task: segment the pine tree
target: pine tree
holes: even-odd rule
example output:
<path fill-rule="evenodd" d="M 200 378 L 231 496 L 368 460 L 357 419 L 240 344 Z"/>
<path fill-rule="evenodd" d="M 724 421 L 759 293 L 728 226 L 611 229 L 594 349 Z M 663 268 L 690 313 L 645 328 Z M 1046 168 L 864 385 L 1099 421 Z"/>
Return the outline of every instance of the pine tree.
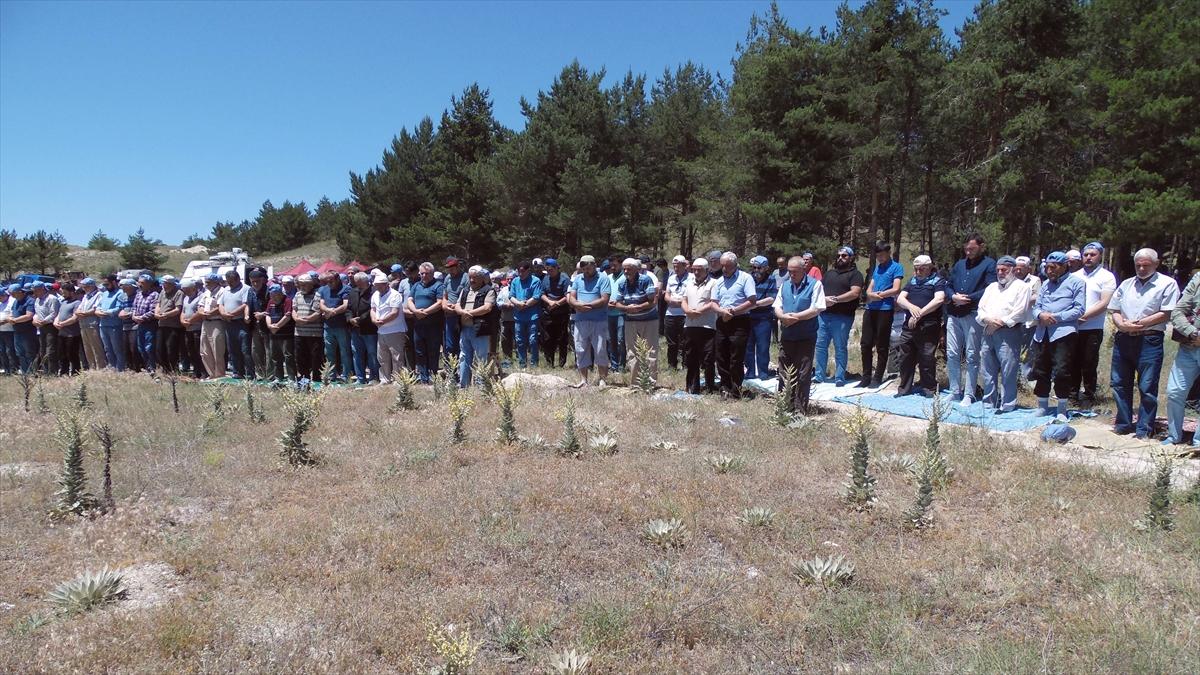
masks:
<path fill-rule="evenodd" d="M 98 230 L 89 240 L 87 246 L 88 249 L 98 251 L 115 251 L 118 247 L 118 242 L 104 233 L 102 230 Z"/>
<path fill-rule="evenodd" d="M 136 233 L 130 235 L 125 245 L 120 248 L 121 264 L 128 269 L 148 269 L 154 271 L 161 269 L 167 260 L 167 256 L 158 252 L 157 247 L 163 245 L 160 240 L 148 238 L 145 234 L 144 228 L 139 228 Z"/>

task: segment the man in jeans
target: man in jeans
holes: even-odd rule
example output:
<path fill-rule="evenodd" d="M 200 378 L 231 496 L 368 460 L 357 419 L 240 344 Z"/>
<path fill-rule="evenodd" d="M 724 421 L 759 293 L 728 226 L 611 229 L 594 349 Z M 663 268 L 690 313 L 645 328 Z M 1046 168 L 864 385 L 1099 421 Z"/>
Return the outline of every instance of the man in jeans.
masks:
<path fill-rule="evenodd" d="M 1183 444 L 1183 427 L 1189 390 L 1200 380 L 1200 273 L 1196 273 L 1186 286 L 1171 313 L 1171 323 L 1174 339 L 1179 342 L 1179 349 L 1171 368 L 1167 387 L 1168 407 L 1168 435 L 1163 444 Z M 1200 448 L 1200 433 L 1193 435 L 1192 448 Z"/>
<path fill-rule="evenodd" d="M 421 383 L 430 384 L 440 365 L 440 352 L 444 331 L 444 322 L 440 300 L 442 293 L 442 282 L 435 279 L 433 263 L 425 262 L 419 266 L 419 280 L 411 286 L 405 305 L 413 319 L 412 338 L 415 344 L 415 369 Z"/>
<path fill-rule="evenodd" d="M 88 368 L 92 370 L 106 369 L 107 363 L 99 330 L 99 319 L 95 312 L 98 306 L 101 296 L 94 278 L 88 277 L 81 280 L 81 292 L 80 303 L 76 310 L 76 314 L 79 318 L 80 336 Z"/>
<path fill-rule="evenodd" d="M 324 320 L 324 341 L 325 361 L 334 366 L 331 376 L 335 381 L 349 381 L 353 368 L 350 333 L 347 318 L 349 288 L 343 283 L 340 274 L 330 273 L 322 280 L 324 284 L 317 290 L 320 301 L 320 311 Z"/>
<path fill-rule="evenodd" d="M 486 365 L 488 358 L 491 336 L 498 326 L 496 307 L 496 292 L 490 281 L 490 272 L 477 265 L 468 269 L 469 285 L 460 288 L 459 294 L 449 306 L 454 316 L 461 323 L 460 338 L 460 357 L 458 379 L 460 388 L 468 388 L 473 380 L 473 372 L 481 378 L 488 377 Z"/>
<path fill-rule="evenodd" d="M 243 283 L 238 272 L 230 269 L 225 275 L 228 285 L 220 296 L 219 313 L 225 324 L 224 328 L 228 354 L 232 363 L 234 378 L 252 380 L 255 376 L 250 335 L 248 325 L 250 318 L 250 287 Z"/>
<path fill-rule="evenodd" d="M 509 285 L 509 301 L 514 310 L 516 350 L 519 366 L 525 368 L 527 363 L 535 368 L 538 364 L 538 325 L 541 306 L 542 287 L 541 280 L 533 274 L 533 266 L 531 261 L 523 261 L 518 266 L 518 275 Z"/>
<path fill-rule="evenodd" d="M 977 319 L 978 303 L 987 287 L 996 280 L 996 265 L 994 260 L 984 254 L 986 247 L 984 239 L 978 234 L 973 234 L 964 241 L 963 249 L 965 256 L 954 264 L 951 271 L 947 291 L 950 295 L 946 307 L 947 318 L 946 339 L 947 368 L 949 381 L 949 397 L 951 401 L 961 400 L 961 405 L 969 405 L 974 401 L 979 373 L 980 353 L 983 330 Z M 966 378 L 962 379 L 964 358 Z"/>
<path fill-rule="evenodd" d="M 251 314 L 256 319 L 248 325 L 247 331 L 250 335 L 251 345 L 251 354 L 256 375 L 265 379 L 271 371 L 270 364 L 270 334 L 258 318 L 263 313 L 268 302 L 268 282 L 265 268 L 255 267 L 248 271 L 250 290 L 248 298 Z"/>
<path fill-rule="evenodd" d="M 770 370 L 770 346 L 772 329 L 777 316 L 773 307 L 779 288 L 767 257 L 759 255 L 750 260 L 751 274 L 754 280 L 757 299 L 755 304 L 749 311 L 750 327 L 744 359 L 745 365 L 745 377 L 749 379 L 767 379 L 775 375 Z M 811 364 L 811 354 L 809 360 Z"/>
<path fill-rule="evenodd" d="M 829 344 L 833 344 L 835 355 L 835 368 L 833 380 L 837 387 L 846 385 L 848 362 L 848 342 L 865 279 L 855 266 L 854 249 L 845 245 L 838 250 L 836 262 L 826 272 L 822 281 L 826 308 L 818 317 L 818 332 L 816 341 L 813 382 L 828 382 L 827 367 Z"/>
<path fill-rule="evenodd" d="M 447 357 L 451 355 L 460 355 L 460 333 L 461 329 L 460 316 L 455 310 L 454 306 L 462 292 L 468 283 L 468 276 L 464 271 L 461 263 L 456 257 L 450 256 L 445 261 L 445 272 L 441 281 L 443 290 L 441 299 L 444 322 L 443 352 Z"/>
<path fill-rule="evenodd" d="M 1092 242 L 1084 246 L 1081 254 L 1082 268 L 1071 273 L 1085 282 L 1086 292 L 1084 313 L 1078 323 L 1077 351 L 1072 370 L 1072 397 L 1081 407 L 1090 408 L 1094 405 L 1099 363 L 1099 352 L 1104 339 L 1104 331 L 1109 304 L 1117 287 L 1116 277 L 1101 264 L 1105 248 L 1098 242 Z"/>
<path fill-rule="evenodd" d="M 1135 433 L 1138 439 L 1147 439 L 1153 434 L 1158 400 L 1158 384 L 1163 362 L 1163 346 L 1166 324 L 1179 299 L 1179 287 L 1174 279 L 1157 272 L 1159 260 L 1156 250 L 1143 247 L 1134 254 L 1136 276 L 1122 282 L 1113 295 L 1108 306 L 1117 330 L 1113 348 L 1111 372 L 1111 385 L 1117 408 L 1114 430 L 1117 434 Z M 1133 390 L 1135 374 L 1140 397 L 1140 404 L 1135 427 L 1133 417 Z"/>
<path fill-rule="evenodd" d="M 755 284 L 751 275 L 738 269 L 737 256 L 730 251 L 721 255 L 722 277 L 715 282 L 712 298 L 717 302 L 716 353 L 716 365 L 719 375 L 722 394 L 731 398 L 740 398 L 745 371 L 744 366 L 745 349 L 750 329 L 749 311 L 757 302 Z"/>
<path fill-rule="evenodd" d="M 377 356 L 378 352 L 378 333 L 376 324 L 371 320 L 371 298 L 374 293 L 368 274 L 360 271 L 352 276 L 353 287 L 350 291 L 348 297 L 349 308 L 347 312 L 354 362 L 354 371 L 359 384 L 380 383 L 380 374 Z"/>
<path fill-rule="evenodd" d="M 890 244 L 879 242 L 874 247 L 875 264 L 872 266 L 867 288 L 867 304 L 862 324 L 862 334 L 860 344 L 862 355 L 863 372 L 859 387 L 874 388 L 881 386 L 888 360 L 894 311 L 895 298 L 900 292 L 904 274 L 903 269 L 890 255 Z"/>
<path fill-rule="evenodd" d="M 166 373 L 178 373 L 181 351 L 184 341 L 184 329 L 180 317 L 182 310 L 183 294 L 178 285 L 178 281 L 173 275 L 165 275 L 162 279 L 162 287 L 154 315 L 158 323 L 158 362 Z"/>
<path fill-rule="evenodd" d="M 98 319 L 102 345 L 108 367 L 122 373 L 126 368 L 125 350 L 124 345 L 122 312 L 128 308 L 129 300 L 123 290 L 118 287 L 116 275 L 109 275 L 103 280 L 104 289 L 97 303 L 95 312 Z"/>
<path fill-rule="evenodd" d="M 10 294 L 8 285 L 0 285 L 0 367 L 6 375 L 14 375 L 19 369 L 16 353 L 15 340 L 13 327 L 10 321 L 12 317 L 12 308 L 14 301 Z"/>
<path fill-rule="evenodd" d="M 1085 287 L 1083 281 L 1069 274 L 1068 261 L 1065 252 L 1055 251 L 1046 256 L 1045 267 L 1047 277 L 1033 309 L 1037 322 L 1034 339 L 1039 345 L 1032 376 L 1035 383 L 1034 392 L 1037 397 L 1041 416 L 1056 415 L 1060 421 L 1066 421 L 1066 409 L 1071 383 L 1071 362 L 1075 355 L 1077 323 L 1084 310 Z M 1057 409 L 1051 409 L 1048 402 L 1052 383 L 1057 400 Z"/>

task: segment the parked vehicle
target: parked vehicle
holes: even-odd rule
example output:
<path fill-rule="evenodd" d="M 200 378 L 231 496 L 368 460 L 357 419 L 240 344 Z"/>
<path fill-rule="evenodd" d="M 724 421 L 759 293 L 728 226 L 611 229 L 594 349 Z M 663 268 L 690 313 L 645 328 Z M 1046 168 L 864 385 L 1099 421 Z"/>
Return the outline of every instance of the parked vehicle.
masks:
<path fill-rule="evenodd" d="M 217 253 L 204 260 L 196 260 L 190 261 L 181 276 L 181 280 L 194 279 L 201 282 L 209 273 L 216 272 L 223 277 L 229 270 L 236 270 L 244 281 L 247 277 L 247 269 L 255 266 L 249 255 L 240 248 L 234 248 L 230 251 Z M 265 266 L 268 277 L 273 277 L 273 266 Z"/>

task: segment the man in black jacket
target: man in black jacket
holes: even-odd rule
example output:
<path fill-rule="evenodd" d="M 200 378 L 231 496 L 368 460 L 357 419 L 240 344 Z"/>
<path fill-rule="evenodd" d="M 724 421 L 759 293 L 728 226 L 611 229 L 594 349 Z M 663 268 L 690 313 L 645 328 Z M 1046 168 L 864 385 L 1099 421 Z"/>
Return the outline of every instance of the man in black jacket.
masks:
<path fill-rule="evenodd" d="M 346 313 L 350 329 L 354 368 L 357 381 L 360 385 L 378 384 L 380 380 L 379 366 L 377 359 L 377 346 L 378 328 L 371 318 L 371 297 L 374 292 L 368 275 L 362 271 L 353 275 L 353 286 L 348 295 L 349 308 Z"/>

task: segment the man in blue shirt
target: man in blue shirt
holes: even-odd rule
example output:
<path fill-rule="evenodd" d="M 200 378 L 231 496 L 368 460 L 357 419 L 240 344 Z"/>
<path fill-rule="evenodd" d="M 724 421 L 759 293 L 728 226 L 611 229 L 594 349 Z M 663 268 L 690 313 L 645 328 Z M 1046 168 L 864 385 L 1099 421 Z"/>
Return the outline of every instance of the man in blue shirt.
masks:
<path fill-rule="evenodd" d="M 738 269 L 737 256 L 730 251 L 721 255 L 722 277 L 716 281 L 713 291 L 713 299 L 718 303 L 716 337 L 716 363 L 723 395 L 732 398 L 740 398 L 745 373 L 744 366 L 745 351 L 750 329 L 750 319 L 748 313 L 758 300 L 753 278 L 747 273 Z"/>
<path fill-rule="evenodd" d="M 410 286 L 410 293 L 405 303 L 406 310 L 413 319 L 411 332 L 417 373 L 419 380 L 423 383 L 431 383 L 431 377 L 439 370 L 440 348 L 443 341 L 444 323 L 440 301 L 442 294 L 442 282 L 436 280 L 434 275 L 435 269 L 431 262 L 422 262 L 419 267 L 419 280 Z"/>
<path fill-rule="evenodd" d="M 771 335 L 775 317 L 775 313 L 772 307 L 779 290 L 779 286 L 766 256 L 757 255 L 750 260 L 751 274 L 755 282 L 757 301 L 749 312 L 750 326 L 744 359 L 745 363 L 745 377 L 751 379 L 766 379 L 774 375 L 769 368 Z"/>
<path fill-rule="evenodd" d="M 547 258 L 544 262 L 546 273 L 542 279 L 543 291 L 542 301 L 545 306 L 542 316 L 542 328 L 539 337 L 548 367 L 553 367 L 557 364 L 559 368 L 565 367 L 568 351 L 568 330 L 571 311 L 566 297 L 570 287 L 569 275 L 562 274 L 558 262 L 555 258 Z"/>
<path fill-rule="evenodd" d="M 323 284 L 318 290 L 320 301 L 320 312 L 324 321 L 324 329 L 323 334 L 325 361 L 334 367 L 331 377 L 336 381 L 348 381 L 353 369 L 353 357 L 347 313 L 349 306 L 349 286 L 343 283 L 339 274 L 328 272 L 322 280 Z"/>
<path fill-rule="evenodd" d="M 527 260 L 518 264 L 518 276 L 509 284 L 509 301 L 514 310 L 516 348 L 519 366 L 524 369 L 527 365 L 538 366 L 538 321 L 540 316 L 542 289 L 541 280 L 533 274 L 533 263 Z"/>
<path fill-rule="evenodd" d="M 626 346 L 624 340 L 624 314 L 610 304 L 607 311 L 609 336 L 608 345 L 608 352 L 612 372 L 621 372 L 626 364 Z M 622 273 L 622 256 L 614 253 L 610 255 L 608 260 L 603 263 L 600 272 L 609 276 L 610 286 L 614 292 Z"/>
<path fill-rule="evenodd" d="M 240 275 L 236 270 L 230 270 L 224 275 L 228 285 L 220 297 L 218 308 L 219 315 L 225 322 L 225 334 L 227 354 L 233 367 L 233 378 L 240 379 L 253 380 L 255 375 L 252 354 L 252 344 L 249 326 L 252 320 L 250 309 L 251 288 L 242 282 Z"/>
<path fill-rule="evenodd" d="M 1033 312 L 1037 322 L 1033 339 L 1038 350 L 1032 373 L 1039 405 L 1039 413 L 1045 417 L 1056 413 L 1065 422 L 1066 408 L 1072 385 L 1071 363 L 1076 342 L 1077 322 L 1084 312 L 1086 288 L 1082 280 L 1070 274 L 1066 254 L 1059 250 L 1048 255 L 1045 261 L 1046 279 L 1034 305 Z M 1057 411 L 1051 410 L 1048 403 L 1052 381 L 1057 399 Z"/>
<path fill-rule="evenodd" d="M 634 258 L 626 258 L 622 264 L 623 273 L 613 290 L 611 305 L 624 314 L 624 340 L 627 350 L 627 363 L 631 363 L 630 382 L 636 381 L 642 368 L 649 368 L 652 380 L 657 381 L 658 314 L 656 285 L 650 274 L 643 272 L 641 262 Z M 636 356 L 636 349 L 639 338 L 647 344 L 647 363 L 640 363 Z"/>
<path fill-rule="evenodd" d="M 913 261 L 915 274 L 903 288 L 896 301 L 898 306 L 907 313 L 899 347 L 900 371 L 896 398 L 913 393 L 913 380 L 919 365 L 920 377 L 917 393 L 927 396 L 933 395 L 937 390 L 936 367 L 936 349 L 940 338 L 941 308 L 945 300 L 946 290 L 945 282 L 935 273 L 931 258 L 926 255 L 918 255 Z"/>
<path fill-rule="evenodd" d="M 610 278 L 597 270 L 596 261 L 593 255 L 585 255 L 580 258 L 581 274 L 573 280 L 568 295 L 568 302 L 574 310 L 574 343 L 576 363 L 581 379 L 575 388 L 586 387 L 589 368 L 594 365 L 598 372 L 598 385 L 603 387 L 609 369 L 607 308 L 612 291 Z"/>
<path fill-rule="evenodd" d="M 962 405 L 969 405 L 974 401 L 980 364 L 980 350 L 984 330 L 977 320 L 978 303 L 988 285 L 996 280 L 996 262 L 984 254 L 986 247 L 984 239 L 978 234 L 973 234 L 965 240 L 963 247 L 965 257 L 957 261 L 952 268 L 947 290 L 950 294 L 947 305 L 946 347 L 950 400 L 961 400 Z M 966 379 L 962 379 L 962 362 L 965 353 Z"/>
<path fill-rule="evenodd" d="M 13 300 L 11 316 L 8 320 L 13 326 L 14 334 L 14 344 L 20 372 L 26 374 L 30 372 L 34 363 L 38 356 L 38 343 L 36 329 L 33 323 L 34 313 L 34 300 L 24 286 L 17 284 L 11 284 L 8 289 Z"/>
<path fill-rule="evenodd" d="M 894 312 L 895 297 L 899 295 L 904 273 L 901 265 L 890 257 L 890 245 L 885 242 L 878 242 L 874 248 L 876 263 L 871 269 L 867 289 L 867 304 L 862 323 L 862 333 L 860 344 L 862 354 L 863 372 L 859 387 L 877 388 L 881 386 L 887 363 Z"/>
<path fill-rule="evenodd" d="M 103 281 L 104 290 L 97 304 L 96 315 L 99 319 L 99 326 L 102 345 L 108 365 L 121 373 L 126 369 L 125 346 L 123 335 L 123 323 L 120 313 L 129 307 L 129 300 L 123 291 L 118 288 L 116 275 L 108 275 Z"/>
<path fill-rule="evenodd" d="M 469 284 L 468 276 L 464 270 L 464 266 L 458 258 L 451 256 L 446 258 L 444 265 L 445 272 L 441 281 L 443 290 L 441 301 L 443 310 L 444 324 L 443 353 L 448 356 L 460 354 L 461 320 L 455 308 L 464 287 Z"/>

